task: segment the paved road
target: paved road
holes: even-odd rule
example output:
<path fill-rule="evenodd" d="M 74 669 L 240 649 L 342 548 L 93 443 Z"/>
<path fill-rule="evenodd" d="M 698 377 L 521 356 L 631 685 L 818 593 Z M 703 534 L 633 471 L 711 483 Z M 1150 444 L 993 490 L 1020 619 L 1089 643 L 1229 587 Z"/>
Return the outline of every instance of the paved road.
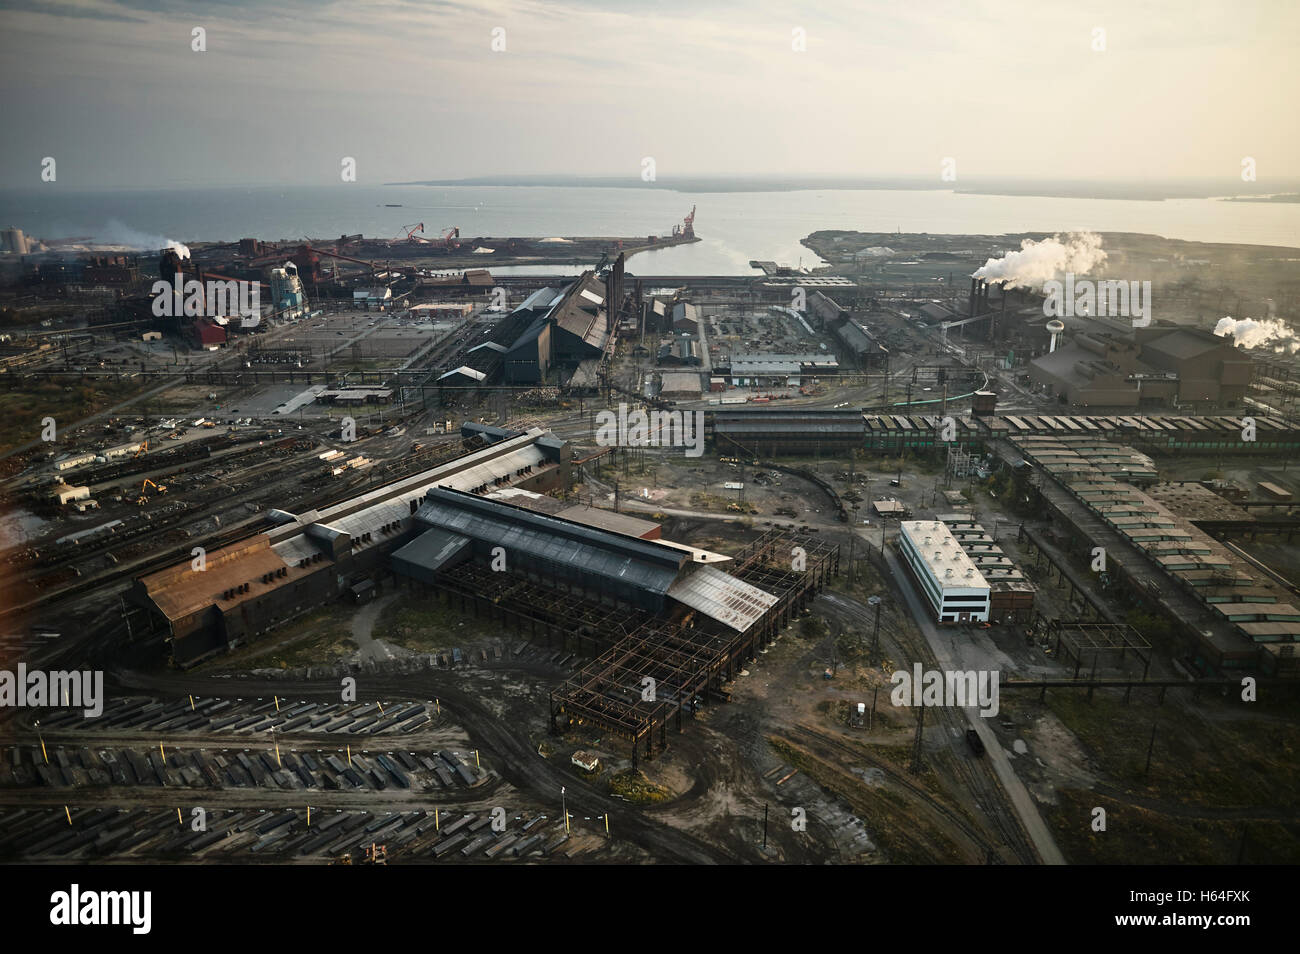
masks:
<path fill-rule="evenodd" d="M 1050 831 L 1044 823 L 1030 794 L 1011 767 L 999 741 L 979 712 L 978 707 L 962 707 L 967 721 L 981 737 L 994 770 L 1043 862 L 1047 864 L 1062 865 L 1066 863 Z M 963 668 L 940 634 L 937 626 L 931 619 L 928 608 L 922 605 L 905 569 L 892 551 L 886 551 L 885 557 L 914 618 L 942 670 L 953 670 Z"/>
<path fill-rule="evenodd" d="M 393 592 L 373 601 L 354 614 L 351 623 L 351 633 L 359 648 L 359 658 L 362 663 L 372 659 L 379 662 L 396 658 L 395 650 L 383 641 L 372 637 L 373 628 L 384 608 L 394 600 L 398 594 Z"/>

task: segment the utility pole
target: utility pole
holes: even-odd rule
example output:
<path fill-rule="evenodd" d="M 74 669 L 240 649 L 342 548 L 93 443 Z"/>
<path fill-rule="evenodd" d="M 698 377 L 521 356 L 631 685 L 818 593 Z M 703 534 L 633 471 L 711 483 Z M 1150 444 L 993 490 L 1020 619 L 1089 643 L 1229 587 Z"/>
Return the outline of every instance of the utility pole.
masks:
<path fill-rule="evenodd" d="M 875 619 L 872 648 L 871 661 L 872 666 L 878 664 L 878 645 L 880 622 L 880 616 L 882 600 L 880 596 L 873 595 L 868 600 L 868 604 L 875 607 Z"/>
<path fill-rule="evenodd" d="M 1151 736 L 1148 748 L 1144 770 L 1144 778 L 1148 776 L 1150 767 L 1157 727 L 1157 723 L 1153 721 Z"/>
<path fill-rule="evenodd" d="M 850 542 L 849 567 L 849 579 L 850 583 L 855 582 L 855 553 L 857 534 L 857 508 L 854 506 L 853 515 L 853 527 L 851 531 Z"/>
<path fill-rule="evenodd" d="M 915 736 L 912 761 L 909 770 L 912 774 L 918 774 L 921 769 L 921 750 L 923 731 L 924 706 L 917 706 L 918 715 Z"/>

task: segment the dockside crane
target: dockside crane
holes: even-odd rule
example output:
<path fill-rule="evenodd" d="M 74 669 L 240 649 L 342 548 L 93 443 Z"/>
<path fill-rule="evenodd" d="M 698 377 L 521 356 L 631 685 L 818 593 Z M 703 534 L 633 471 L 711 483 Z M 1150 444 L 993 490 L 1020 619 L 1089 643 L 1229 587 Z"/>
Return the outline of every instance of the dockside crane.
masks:
<path fill-rule="evenodd" d="M 423 222 L 407 226 L 401 226 L 405 233 L 393 241 L 404 241 L 412 243 L 417 243 L 425 240 L 415 238 L 414 233 L 417 232 L 423 233 L 425 229 Z"/>

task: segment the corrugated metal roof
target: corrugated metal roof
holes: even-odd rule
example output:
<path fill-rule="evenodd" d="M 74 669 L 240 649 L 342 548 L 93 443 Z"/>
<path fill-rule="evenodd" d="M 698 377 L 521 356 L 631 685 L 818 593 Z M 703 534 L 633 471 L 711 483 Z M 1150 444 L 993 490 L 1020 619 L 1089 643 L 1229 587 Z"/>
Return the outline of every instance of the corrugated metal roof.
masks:
<path fill-rule="evenodd" d="M 464 365 L 462 365 L 439 376 L 438 380 L 443 380 L 458 375 L 466 377 L 476 381 L 484 381 L 488 375 Z"/>
<path fill-rule="evenodd" d="M 549 308 L 553 304 L 557 294 L 556 289 L 545 287 L 534 292 L 515 308 L 512 313 Z"/>
<path fill-rule="evenodd" d="M 699 566 L 690 574 L 674 583 L 667 592 L 670 597 L 739 632 L 745 632 L 761 618 L 765 612 L 777 603 L 777 597 L 711 566 Z"/>
<path fill-rule="evenodd" d="M 687 559 L 656 544 L 449 489 L 439 488 L 430 491 L 415 517 L 421 523 L 442 528 L 493 545 L 504 546 L 518 566 L 522 560 L 541 561 L 626 583 L 659 595 L 666 594 Z"/>
<path fill-rule="evenodd" d="M 395 551 L 392 557 L 394 569 L 407 575 L 427 578 L 464 556 L 471 543 L 468 537 L 452 533 L 438 527 L 433 527 L 422 533 L 412 541 Z"/>
<path fill-rule="evenodd" d="M 511 477 L 519 470 L 543 463 L 547 458 L 546 454 L 535 444 L 500 458 L 492 459 L 456 474 L 444 484 L 439 485 L 467 491 L 485 484 L 490 484 L 499 478 Z"/>

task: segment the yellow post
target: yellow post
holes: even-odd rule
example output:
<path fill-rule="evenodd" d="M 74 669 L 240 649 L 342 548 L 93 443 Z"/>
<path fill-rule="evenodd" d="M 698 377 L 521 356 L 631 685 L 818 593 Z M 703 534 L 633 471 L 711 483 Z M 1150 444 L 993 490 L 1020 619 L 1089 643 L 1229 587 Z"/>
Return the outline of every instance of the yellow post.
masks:
<path fill-rule="evenodd" d="M 479 750 L 475 749 L 476 763 L 476 768 L 480 767 Z"/>
<path fill-rule="evenodd" d="M 41 740 L 41 745 L 44 761 L 47 766 L 49 763 L 48 756 L 43 738 Z"/>
<path fill-rule="evenodd" d="M 192 711 L 195 711 L 195 705 L 194 700 L 192 694 L 189 695 L 189 700 L 191 704 Z"/>
<path fill-rule="evenodd" d="M 277 765 L 282 767 L 280 752 L 277 741 L 275 745 L 276 754 L 277 758 Z"/>
<path fill-rule="evenodd" d="M 65 813 L 67 817 L 68 822 L 71 827 L 72 821 L 70 816 L 70 812 L 67 805 L 65 805 Z"/>
<path fill-rule="evenodd" d="M 280 708 L 278 700 L 278 695 L 273 697 L 274 698 L 275 706 L 277 713 L 280 711 Z"/>
<path fill-rule="evenodd" d="M 437 808 L 435 808 L 435 831 L 440 832 L 439 812 Z"/>
<path fill-rule="evenodd" d="M 177 806 L 178 824 L 183 825 L 184 823 L 181 808 Z"/>
<path fill-rule="evenodd" d="M 307 807 L 307 827 L 310 828 L 311 818 L 311 809 L 309 804 Z"/>
<path fill-rule="evenodd" d="M 440 714 L 440 702 L 436 697 L 435 702 L 435 708 L 436 714 Z"/>
<path fill-rule="evenodd" d="M 160 750 L 160 754 L 164 765 L 166 764 L 165 751 L 161 742 L 160 742 L 159 746 Z"/>
<path fill-rule="evenodd" d="M 382 716 L 384 713 L 382 703 L 377 702 L 376 704 L 378 707 L 381 714 Z"/>
<path fill-rule="evenodd" d="M 347 746 L 347 758 L 349 766 L 351 766 L 350 743 Z"/>
<path fill-rule="evenodd" d="M 569 814 L 566 809 L 564 813 L 565 819 L 565 823 L 566 833 L 570 832 Z"/>
<path fill-rule="evenodd" d="M 609 822 L 608 811 L 605 814 L 605 826 L 606 834 L 609 835 Z"/>

